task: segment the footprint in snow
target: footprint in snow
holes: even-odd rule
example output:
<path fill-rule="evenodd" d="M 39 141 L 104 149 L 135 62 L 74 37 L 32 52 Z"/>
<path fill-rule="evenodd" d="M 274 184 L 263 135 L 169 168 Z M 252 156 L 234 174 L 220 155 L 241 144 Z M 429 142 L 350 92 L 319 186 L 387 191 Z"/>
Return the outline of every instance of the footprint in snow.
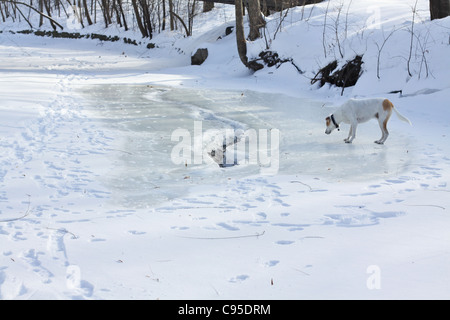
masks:
<path fill-rule="evenodd" d="M 16 277 L 8 277 L 0 268 L 0 300 L 12 300 L 16 299 L 21 296 L 25 295 L 28 291 L 23 284 L 22 280 Z"/>
<path fill-rule="evenodd" d="M 294 241 L 286 240 L 278 240 L 280 241 L 276 241 L 275 243 L 281 245 L 289 245 L 293 243 L 294 243 Z"/>
<path fill-rule="evenodd" d="M 82 280 L 81 269 L 76 265 L 69 265 L 66 270 L 66 287 L 70 290 L 70 294 L 72 299 L 85 299 L 90 297 L 93 295 L 94 287 L 90 282 Z"/>
<path fill-rule="evenodd" d="M 264 219 L 268 218 L 267 217 L 267 214 L 263 212 L 258 212 L 257 215 Z"/>
<path fill-rule="evenodd" d="M 278 260 L 271 260 L 267 262 L 266 261 L 265 266 L 269 267 L 273 267 L 277 265 L 280 261 Z"/>
<path fill-rule="evenodd" d="M 230 279 L 229 282 L 236 283 L 238 283 L 244 281 L 249 278 L 249 277 L 250 276 L 242 274 L 244 275 L 239 275 Z"/>
<path fill-rule="evenodd" d="M 51 280 L 54 276 L 50 271 L 43 266 L 42 265 L 40 259 L 39 261 L 39 256 L 44 254 L 41 252 L 37 252 L 33 249 L 28 249 L 30 250 L 25 251 L 20 254 L 20 258 L 28 265 L 31 270 L 41 278 L 42 283 L 47 283 L 45 284 L 52 282 Z"/>
<path fill-rule="evenodd" d="M 232 226 L 226 223 L 222 223 L 224 222 L 220 223 L 217 223 L 217 225 L 221 227 L 230 231 L 235 231 L 239 230 L 239 228 Z"/>
<path fill-rule="evenodd" d="M 143 231 L 132 230 L 130 230 L 127 232 L 133 235 L 142 235 L 147 233 Z"/>

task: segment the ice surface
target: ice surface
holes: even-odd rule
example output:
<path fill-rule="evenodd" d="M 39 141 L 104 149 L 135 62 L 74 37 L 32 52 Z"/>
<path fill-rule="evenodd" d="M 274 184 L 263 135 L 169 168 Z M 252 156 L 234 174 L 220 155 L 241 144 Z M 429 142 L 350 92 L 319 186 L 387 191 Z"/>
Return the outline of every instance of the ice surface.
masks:
<path fill-rule="evenodd" d="M 273 94 L 250 91 L 226 91 L 156 87 L 147 85 L 98 85 L 83 89 L 83 93 L 90 105 L 87 109 L 104 126 L 115 133 L 117 142 L 113 147 L 114 165 L 104 182 L 113 193 L 112 198 L 126 206 L 149 206 L 178 197 L 186 192 L 189 186 L 201 184 L 221 184 L 231 177 L 242 177 L 266 173 L 265 168 L 272 166 L 271 174 L 297 174 L 308 175 L 331 181 L 353 181 L 398 175 L 411 165 L 413 157 L 410 147 L 413 138 L 400 134 L 391 135 L 386 145 L 380 146 L 373 143 L 381 133 L 375 121 L 360 126 L 355 143 L 350 145 L 342 142 L 347 132 L 337 132 L 330 136 L 325 135 L 325 118 L 333 109 L 307 99 L 296 98 L 280 94 Z M 234 149 L 239 165 L 221 168 L 207 155 L 213 145 L 220 146 L 222 141 L 213 136 L 230 133 L 238 135 L 253 129 L 260 141 L 265 142 L 260 132 L 270 135 L 273 128 L 280 131 L 279 152 L 273 155 L 263 147 L 271 148 L 271 139 L 256 148 L 268 156 L 273 156 L 272 162 L 250 161 L 248 156 L 250 140 L 243 141 L 247 149 L 239 149 L 248 155 L 239 154 L 238 147 Z M 176 164 L 170 155 L 180 141 L 171 139 L 173 132 L 180 129 L 189 133 L 192 156 L 185 162 Z M 202 145 L 201 162 L 195 161 L 194 147 L 197 142 Z M 275 155 L 280 161 L 275 168 Z"/>

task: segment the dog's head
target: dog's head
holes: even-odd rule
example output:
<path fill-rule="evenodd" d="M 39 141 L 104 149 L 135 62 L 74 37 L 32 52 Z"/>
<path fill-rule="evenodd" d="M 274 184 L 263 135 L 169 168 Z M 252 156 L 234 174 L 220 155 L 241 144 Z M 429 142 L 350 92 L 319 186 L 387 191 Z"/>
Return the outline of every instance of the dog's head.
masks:
<path fill-rule="evenodd" d="M 338 129 L 339 131 L 339 127 L 336 122 L 332 119 L 333 115 L 332 115 L 325 118 L 326 122 L 326 128 L 325 132 L 326 134 L 330 134 L 334 129 Z"/>

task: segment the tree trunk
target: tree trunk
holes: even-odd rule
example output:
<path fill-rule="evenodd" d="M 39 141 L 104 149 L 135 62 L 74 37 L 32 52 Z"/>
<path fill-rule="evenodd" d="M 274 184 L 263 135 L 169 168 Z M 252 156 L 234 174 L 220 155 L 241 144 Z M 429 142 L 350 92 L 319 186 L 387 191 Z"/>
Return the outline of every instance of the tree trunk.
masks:
<path fill-rule="evenodd" d="M 247 46 L 245 37 L 244 32 L 243 11 L 243 7 L 242 0 L 235 0 L 235 4 L 236 26 L 236 37 L 238 53 L 241 61 L 246 67 L 254 71 L 261 70 L 264 66 L 255 60 L 248 61 L 247 52 Z"/>
<path fill-rule="evenodd" d="M 189 1 L 187 5 L 188 7 L 188 23 L 189 35 L 192 35 L 193 27 L 194 18 L 195 16 L 196 0 L 193 0 L 191 9 L 190 7 L 189 9 Z"/>
<path fill-rule="evenodd" d="M 207 12 L 211 11 L 214 7 L 214 2 L 208 2 L 204 1 L 203 4 L 203 12 Z"/>
<path fill-rule="evenodd" d="M 243 11 L 243 7 L 242 0 L 235 0 L 235 5 L 236 27 L 236 36 L 237 46 L 238 52 L 240 59 L 244 65 L 248 67 L 247 49 L 245 37 L 244 32 Z"/>
<path fill-rule="evenodd" d="M 135 14 L 136 21 L 143 37 L 145 38 L 149 36 L 146 29 L 144 27 L 141 17 L 139 13 L 139 9 L 137 4 L 137 0 L 132 0 L 132 3 Z"/>
<path fill-rule="evenodd" d="M 450 0 L 431 0 L 429 1 L 430 5 L 430 12 L 431 20 L 444 18 L 450 15 Z"/>
<path fill-rule="evenodd" d="M 48 16 L 51 17 L 51 10 L 50 5 L 48 0 L 48 2 L 44 1 L 44 3 Z M 49 20 L 51 25 L 53 29 L 54 30 L 56 31 L 57 30 L 56 26 L 53 22 L 52 20 Z"/>
<path fill-rule="evenodd" d="M 101 2 L 101 6 L 104 19 L 105 27 L 107 28 L 109 24 L 111 24 L 112 23 L 110 15 L 110 9 L 109 2 L 105 1 L 107 0 L 102 0 Z"/>
<path fill-rule="evenodd" d="M 166 7 L 165 5 L 166 1 L 164 0 L 162 2 L 163 15 L 162 24 L 162 28 L 163 32 L 165 30 L 166 18 Z"/>
<path fill-rule="evenodd" d="M 120 13 L 122 16 L 123 23 L 125 31 L 128 31 L 128 28 L 125 16 L 122 5 L 121 1 L 123 0 L 118 0 L 118 4 L 120 12 Z"/>
<path fill-rule="evenodd" d="M 2 21 L 5 22 L 6 22 L 5 16 L 3 12 L 2 6 L 0 4 L 0 12 L 2 17 Z"/>
<path fill-rule="evenodd" d="M 142 10 L 142 14 L 144 25 L 145 29 L 146 27 L 148 37 L 151 39 L 152 39 L 152 35 L 153 31 L 151 23 L 151 14 L 150 9 L 148 5 L 149 4 L 147 0 L 140 0 L 140 2 Z"/>
<path fill-rule="evenodd" d="M 250 27 L 250 31 L 248 37 L 249 41 L 253 41 L 261 37 L 260 30 L 261 28 L 265 26 L 265 21 L 262 15 L 261 11 L 260 0 L 248 0 L 248 10 Z"/>
<path fill-rule="evenodd" d="M 82 7 L 81 0 L 78 0 L 77 8 L 78 8 L 79 21 L 82 27 L 83 29 L 84 27 L 83 18 Z M 74 3 L 75 5 L 75 2 Z"/>
<path fill-rule="evenodd" d="M 44 0 L 39 0 L 39 4 L 38 9 L 40 12 L 43 12 L 44 6 Z M 40 28 L 43 24 L 43 17 L 44 16 L 40 15 L 39 22 L 39 26 Z"/>
<path fill-rule="evenodd" d="M 173 15 L 170 13 L 174 12 L 173 1 L 174 0 L 169 0 L 169 9 L 170 15 L 169 13 L 170 20 L 169 18 L 170 22 L 170 31 L 174 31 L 175 28 L 174 23 Z"/>
<path fill-rule="evenodd" d="M 89 25 L 92 25 L 93 23 L 90 16 L 89 11 L 87 4 L 87 0 L 83 0 L 83 4 L 84 10 L 86 17 L 87 20 Z"/>

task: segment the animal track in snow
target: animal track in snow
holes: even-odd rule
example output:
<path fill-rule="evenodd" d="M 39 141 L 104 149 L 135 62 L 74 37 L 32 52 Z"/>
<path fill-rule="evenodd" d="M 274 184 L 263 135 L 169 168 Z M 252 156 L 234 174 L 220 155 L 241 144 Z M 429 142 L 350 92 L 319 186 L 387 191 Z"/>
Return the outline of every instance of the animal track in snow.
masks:
<path fill-rule="evenodd" d="M 229 282 L 235 283 L 239 283 L 244 281 L 248 279 L 249 277 L 249 275 L 241 274 L 243 275 L 238 275 L 230 279 Z"/>

